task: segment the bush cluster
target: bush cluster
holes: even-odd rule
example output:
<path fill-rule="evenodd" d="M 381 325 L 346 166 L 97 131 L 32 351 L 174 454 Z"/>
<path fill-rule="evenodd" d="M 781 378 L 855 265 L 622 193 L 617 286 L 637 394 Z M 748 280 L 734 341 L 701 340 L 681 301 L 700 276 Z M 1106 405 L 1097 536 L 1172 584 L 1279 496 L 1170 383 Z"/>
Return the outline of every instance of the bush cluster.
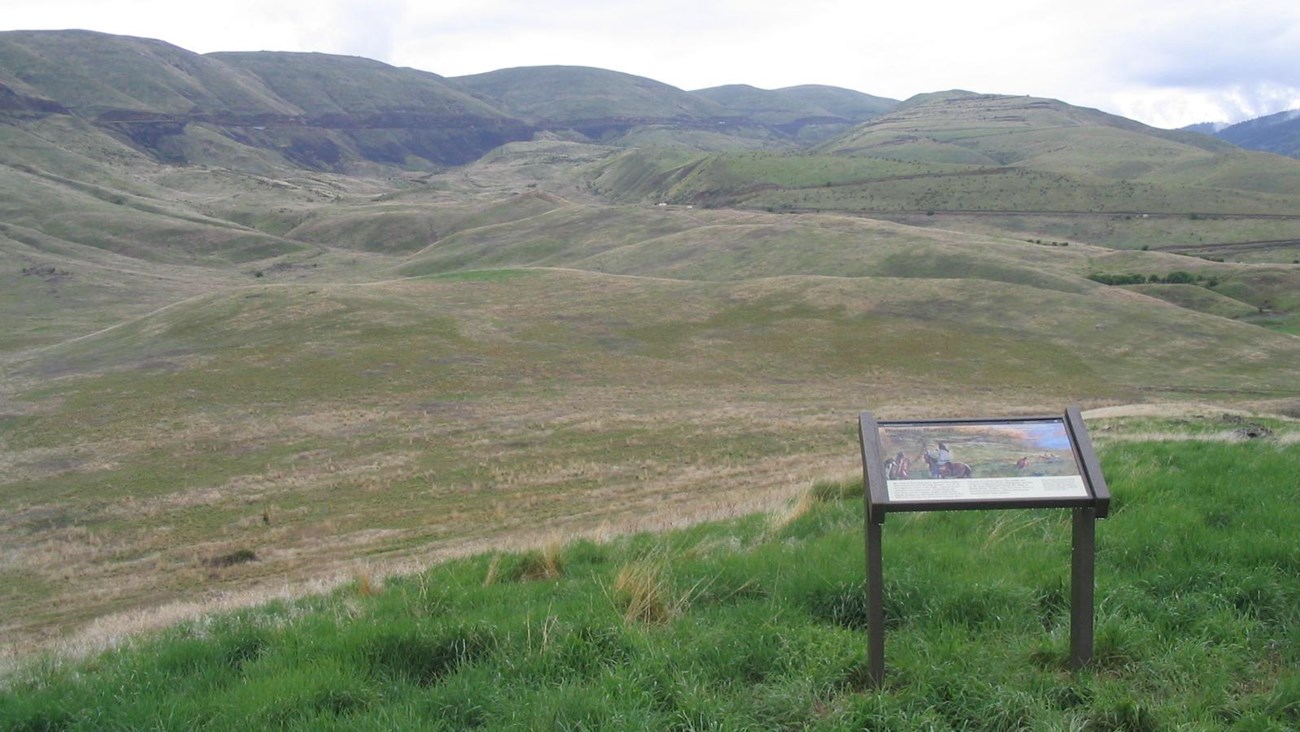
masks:
<path fill-rule="evenodd" d="M 1093 273 L 1088 275 L 1088 279 L 1107 285 L 1173 284 L 1196 284 L 1211 288 L 1217 287 L 1220 282 L 1217 277 L 1208 277 L 1202 274 L 1195 274 L 1180 270 L 1176 270 L 1166 275 L 1133 273 L 1114 274 L 1100 273 Z"/>

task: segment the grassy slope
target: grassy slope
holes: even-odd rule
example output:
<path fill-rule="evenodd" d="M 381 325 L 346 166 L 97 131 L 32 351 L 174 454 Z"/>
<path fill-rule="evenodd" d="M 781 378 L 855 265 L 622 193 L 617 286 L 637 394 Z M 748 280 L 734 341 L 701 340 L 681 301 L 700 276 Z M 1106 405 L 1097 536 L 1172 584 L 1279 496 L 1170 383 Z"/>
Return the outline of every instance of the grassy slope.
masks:
<path fill-rule="evenodd" d="M 850 90 L 826 86 L 810 85 L 771 90 L 765 90 L 742 84 L 737 84 L 694 90 L 690 94 L 714 102 L 734 113 L 743 114 L 763 123 L 772 124 L 786 124 L 808 118 L 838 118 L 842 120 L 864 121 L 890 110 L 899 103 L 895 100 L 875 97 Z"/>
<path fill-rule="evenodd" d="M 525 211 L 515 220 L 452 233 L 411 256 L 398 271 L 409 275 L 504 266 L 571 267 L 612 273 L 700 280 L 728 281 L 787 275 L 880 276 L 935 278 L 972 278 L 1073 292 L 1085 287 L 1078 278 L 1095 273 L 1160 275 L 1182 271 L 1215 279 L 1214 289 L 1205 289 L 1202 297 L 1186 297 L 1170 300 L 1181 306 L 1226 317 L 1241 317 L 1255 312 L 1279 319 L 1282 331 L 1300 309 L 1300 269 L 1280 264 L 1237 265 L 1157 252 L 1120 252 L 1088 246 L 1042 246 L 1062 242 L 1010 239 L 894 225 L 879 221 L 830 216 L 787 216 L 756 213 L 705 211 L 677 207 L 623 208 L 558 205 L 534 216 Z M 1213 303 L 1229 300 L 1227 310 Z"/>
<path fill-rule="evenodd" d="M 291 183 L 275 183 L 250 176 L 207 175 L 208 185 L 221 178 L 227 181 L 224 191 L 181 192 L 167 183 L 174 173 L 119 141 L 74 118 L 56 117 L 24 125 L 0 125 L 0 277 L 4 284 L 0 295 L 8 325 L 0 339 L 2 350 L 52 343 L 114 324 L 198 293 L 235 284 L 269 262 L 315 255 L 313 248 L 223 217 L 221 200 L 261 183 L 279 194 L 260 194 L 259 201 L 268 206 L 304 200 Z"/>
<path fill-rule="evenodd" d="M 884 531 L 888 686 L 876 692 L 866 686 L 861 484 L 819 485 L 784 511 L 659 535 L 641 535 L 605 543 L 577 542 L 519 554 L 486 554 L 383 582 L 367 574 L 328 595 L 185 624 L 157 638 L 77 664 L 40 668 L 0 693 L 0 722 L 20 728 L 217 728 L 274 726 L 286 729 L 694 729 L 737 728 L 862 729 L 1290 729 L 1300 720 L 1298 556 L 1288 508 L 1298 449 L 1266 441 L 1239 444 L 1187 441 L 1104 445 L 1102 460 L 1114 497 L 1112 516 L 1098 524 L 1096 639 L 1093 667 L 1075 675 L 1066 671 L 1069 624 L 1069 519 L 1062 510 L 921 514 L 891 518 Z M 1093 422 L 1098 435 L 1123 424 Z"/>
<path fill-rule="evenodd" d="M 1131 133 L 1114 132 L 1083 148 L 1002 163 L 960 147 L 961 154 L 927 157 L 908 153 L 917 143 L 881 149 L 877 154 L 854 156 L 825 152 L 806 157 L 775 153 L 731 153 L 687 160 L 689 175 L 675 175 L 677 169 L 624 192 L 628 195 L 661 198 L 672 201 L 776 209 L 813 209 L 883 213 L 932 210 L 946 212 L 996 212 L 1112 214 L 1151 213 L 1207 216 L 1225 214 L 1298 215 L 1291 192 L 1300 178 L 1300 165 L 1290 159 L 1253 153 L 1213 153 L 1183 146 L 1180 153 L 1195 160 L 1176 167 L 1167 161 L 1150 173 L 1123 177 L 1110 170 L 1089 171 L 1083 160 L 1095 158 L 1091 150 L 1128 146 L 1108 139 L 1121 134 L 1150 149 L 1149 141 Z M 645 165 L 630 156 L 605 174 L 614 181 L 629 176 L 624 167 Z M 1057 132 L 1055 144 L 1079 143 L 1080 134 Z M 1234 171 L 1247 166 L 1260 176 L 1247 182 Z M 1024 141 L 1017 138 L 1011 148 L 1019 151 Z"/>
<path fill-rule="evenodd" d="M 16 638 L 210 590 L 222 590 L 333 573 L 357 558 L 425 558 L 481 540 L 536 531 L 581 532 L 661 517 L 700 515 L 726 504 L 758 505 L 796 480 L 850 465 L 852 415 L 865 406 L 919 413 L 1036 411 L 1064 403 L 1157 398 L 1293 398 L 1300 341 L 1227 320 L 1193 313 L 1124 291 L 1058 276 L 1059 289 L 985 280 L 914 277 L 783 277 L 701 282 L 556 270 L 479 270 L 420 279 L 353 285 L 255 285 L 204 295 L 106 332 L 9 360 L 6 382 L 10 412 L 0 425 L 5 460 L 3 543 L 11 548 L 5 634 Z M 222 571 L 205 570 L 204 562 L 239 549 L 254 550 L 263 561 Z"/>
<path fill-rule="evenodd" d="M 498 266 L 562 266 L 637 275 L 720 281 L 794 275 L 959 277 L 972 274 L 971 259 L 983 260 L 981 277 L 1077 292 L 1080 286 L 1077 276 L 1086 272 L 1088 249 L 1054 253 L 1028 243 L 903 227 L 877 221 L 831 216 L 781 216 L 747 212 L 700 211 L 675 207 L 622 207 L 567 205 L 526 219 L 454 234 L 410 258 L 400 270 L 409 275 Z"/>
<path fill-rule="evenodd" d="M 1185 258 L 1150 252 L 1121 254 L 831 217 L 576 204 L 542 192 L 500 196 L 524 180 L 578 188 L 548 165 L 598 163 L 610 152 L 555 142 L 523 143 L 423 187 L 280 173 L 273 177 L 157 166 L 79 126 L 49 122 L 42 141 L 9 147 L 12 200 L 40 193 L 40 205 L 12 207 L 6 242 L 7 309 L 21 318 L 6 347 L 47 346 L 7 362 L 5 440 L 7 543 L 15 546 L 7 634 L 17 639 L 209 590 L 268 587 L 283 578 L 329 575 L 362 555 L 398 560 L 532 531 L 588 531 L 708 513 L 720 505 L 762 505 L 800 478 L 842 463 L 843 415 L 868 404 L 940 414 L 979 405 L 1001 411 L 1080 400 L 1122 400 L 1183 395 L 1218 398 L 1291 397 L 1295 342 L 1219 318 L 1201 316 L 1082 279 L 1090 271 L 1179 268 Z M 120 160 L 68 156 L 52 144 L 80 134 Z M 1241 301 L 1260 293 L 1259 284 L 1232 280 L 1241 267 L 1204 262 Z M 261 261 L 231 261 L 231 236 L 269 243 Z M 203 562 L 239 549 L 255 549 L 261 562 L 212 571 Z M 741 180 L 771 162 L 815 181 L 798 159 L 759 157 L 734 173 Z M 121 323 L 121 327 L 59 346 L 58 341 Z M 385 283 L 385 272 L 437 278 Z M 596 271 L 519 272 L 500 268 L 541 267 Z M 840 175 L 860 174 L 854 161 Z"/>
<path fill-rule="evenodd" d="M 947 94 L 918 99 L 804 155 L 785 152 L 734 152 L 686 157 L 641 151 L 607 161 L 594 180 L 598 191 L 624 199 L 786 211 L 841 211 L 883 216 L 914 225 L 995 233 L 1016 237 L 1089 242 L 1119 248 L 1187 249 L 1222 243 L 1252 243 L 1242 247 L 1213 247 L 1204 254 L 1232 261 L 1294 263 L 1300 213 L 1292 194 L 1300 184 L 1300 163 L 1283 157 L 1242 151 L 1203 137 L 1156 130 L 1108 115 L 1047 100 L 979 95 Z"/>
<path fill-rule="evenodd" d="M 57 101 L 77 113 L 92 117 L 105 111 L 118 110 L 187 114 L 197 110 L 243 113 L 294 113 L 296 108 L 279 98 L 256 79 L 222 63 L 161 41 L 85 31 L 15 31 L 0 33 L 0 80 L 20 92 Z"/>
<path fill-rule="evenodd" d="M 866 405 L 903 415 L 1037 411 L 1080 399 L 1090 403 L 1193 396 L 1215 400 L 1294 398 L 1297 340 L 1084 280 L 1096 268 L 1183 267 L 1171 254 L 1040 247 L 1027 242 L 828 217 L 580 205 L 543 193 L 501 197 L 542 182 L 585 197 L 579 176 L 551 170 L 607 159 L 608 149 L 542 141 L 515 146 L 478 165 L 410 183 L 302 174 L 259 161 L 267 175 L 157 166 L 126 146 L 72 122 L 51 118 L 36 136 L 5 148 L 8 198 L 0 307 L 21 317 L 5 341 L 0 460 L 4 468 L 5 642 L 17 644 L 163 603 L 237 591 L 266 592 L 292 578 L 331 576 L 358 562 L 423 561 L 513 537 L 622 530 L 772 504 L 804 480 L 851 466 L 849 416 Z M 827 168 L 809 172 L 787 158 L 761 155 L 727 174 L 739 182 L 766 168 L 813 185 L 828 170 L 848 184 L 861 172 L 909 169 L 894 161 L 823 157 Z M 1206 263 L 1241 303 L 1289 293 L 1291 270 Z M 649 155 L 618 184 L 662 173 Z M 211 561 L 250 550 L 260 561 L 220 568 Z"/>
<path fill-rule="evenodd" d="M 726 116 L 725 110 L 719 105 L 658 81 L 619 72 L 577 66 L 538 66 L 501 70 L 446 79 L 448 84 L 495 105 L 511 114 L 530 119 L 558 122 L 587 121 L 605 118 L 704 118 Z"/>
<path fill-rule="evenodd" d="M 455 547 L 529 531 L 589 531 L 711 511 L 720 504 L 761 505 L 799 479 L 843 463 L 843 416 L 867 404 L 942 414 L 975 406 L 1006 412 L 1078 400 L 1105 401 L 1188 395 L 1226 399 L 1294 396 L 1295 341 L 1085 281 L 1097 269 L 1176 265 L 1169 254 L 1066 248 L 833 217 L 578 204 L 542 192 L 500 196 L 531 181 L 580 193 L 580 186 L 548 165 L 599 163 L 610 151 L 543 141 L 520 145 L 420 186 L 279 172 L 274 177 L 160 166 L 81 126 L 53 121 L 27 144 L 11 146 L 5 177 L 14 195 L 5 243 L 6 310 L 21 317 L 5 347 L 42 349 L 6 358 L 4 439 L 6 544 L 14 546 L 8 636 L 22 640 L 144 605 L 337 572 L 357 557 L 428 558 Z M 246 547 L 262 561 L 213 571 L 203 561 Z M 247 237 L 256 258 L 232 257 L 231 242 Z M 63 152 L 90 141 L 102 152 L 80 157 Z M 1237 267 L 1206 262 L 1230 286 Z M 393 275 L 439 275 L 409 283 L 384 281 Z M 1246 282 L 1233 297 L 1249 299 L 1259 286 Z M 57 344 L 120 323 L 102 334 Z M 562 268 L 520 274 L 518 267 Z"/>
<path fill-rule="evenodd" d="M 204 56 L 256 77 L 276 94 L 309 115 L 346 114 L 370 114 L 386 112 L 417 112 L 424 115 L 457 118 L 471 117 L 492 120 L 504 117 L 501 112 L 453 88 L 439 75 L 408 68 L 397 68 L 365 58 L 315 53 L 253 52 L 221 52 Z"/>

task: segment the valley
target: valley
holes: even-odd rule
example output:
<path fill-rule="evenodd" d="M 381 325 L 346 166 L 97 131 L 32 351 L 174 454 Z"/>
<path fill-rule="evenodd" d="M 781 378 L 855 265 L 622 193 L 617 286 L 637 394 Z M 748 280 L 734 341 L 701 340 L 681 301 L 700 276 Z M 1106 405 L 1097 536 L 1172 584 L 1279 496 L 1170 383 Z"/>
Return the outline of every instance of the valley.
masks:
<path fill-rule="evenodd" d="M 446 558 L 583 537 L 598 539 L 777 509 L 814 481 L 856 472 L 855 415 L 866 408 L 885 418 L 1038 414 L 1078 403 L 1091 410 L 1139 405 L 1215 420 L 1223 413 L 1260 414 L 1283 425 L 1300 416 L 1300 265 L 1300 162 L 1187 133 L 1167 133 L 1050 100 L 950 92 L 888 105 L 812 87 L 777 97 L 787 108 L 766 109 L 738 90 L 697 95 L 610 72 L 556 68 L 457 80 L 350 58 L 190 53 L 156 42 L 108 37 L 87 45 L 103 73 L 65 72 L 32 38 L 0 38 L 0 81 L 23 98 L 0 113 L 0 542 L 3 546 L 0 647 L 15 658 L 40 648 L 98 646 L 197 613 L 428 566 Z M 1094 278 L 1138 275 L 1142 284 L 1106 285 Z M 583 93 L 547 94 L 565 83 Z"/>

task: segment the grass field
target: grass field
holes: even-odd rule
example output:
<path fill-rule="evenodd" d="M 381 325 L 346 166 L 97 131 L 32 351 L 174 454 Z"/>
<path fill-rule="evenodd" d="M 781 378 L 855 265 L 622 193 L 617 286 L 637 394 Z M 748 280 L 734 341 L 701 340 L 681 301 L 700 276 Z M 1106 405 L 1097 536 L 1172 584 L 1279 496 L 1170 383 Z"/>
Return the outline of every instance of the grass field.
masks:
<path fill-rule="evenodd" d="M 57 115 L 0 128 L 0 482 L 0 654 L 15 660 L 49 648 L 78 653 L 214 609 L 305 595 L 357 579 L 363 597 L 390 575 L 507 547 L 554 547 L 571 569 L 584 551 L 625 557 L 613 537 L 777 510 L 813 481 L 854 471 L 856 413 L 869 408 L 884 418 L 1042 414 L 1076 402 L 1092 408 L 1138 403 L 1200 404 L 1200 423 L 1231 436 L 1217 415 L 1240 408 L 1295 415 L 1299 356 L 1293 169 L 1164 137 L 1119 155 L 1100 151 L 1141 137 L 947 127 L 914 149 L 754 150 L 656 127 L 632 134 L 646 146 L 630 151 L 551 134 L 504 146 L 471 165 L 445 169 L 365 168 L 350 176 L 287 167 L 279 154 L 189 125 L 194 164 L 167 165 L 83 119 Z M 719 542 L 756 547 L 799 538 L 754 517 L 715 531 Z M 500 555 L 446 570 L 514 579 L 535 574 L 520 557 Z M 1089 277 L 1139 274 L 1157 279 L 1141 285 L 1103 286 Z M 822 694 L 829 720 L 865 715 Z M 358 685 L 367 710 L 389 691 Z M 1149 214 L 1123 213 L 1125 202 L 1164 207 Z M 613 597 L 617 574 L 592 586 Z M 1157 284 L 1182 271 L 1197 284 Z M 897 713 L 931 719 L 909 701 Z M 1151 168 L 1121 170 L 1125 155 Z M 352 603 L 347 591 L 318 603 Z M 850 522 L 852 511 L 818 507 Z"/>
<path fill-rule="evenodd" d="M 1021 239 L 1092 243 L 1120 249 L 1161 249 L 1234 262 L 1295 264 L 1300 211 L 1292 195 L 1300 181 L 1300 168 L 1292 159 L 1243 151 L 1204 136 L 1151 129 L 1092 110 L 1076 108 L 1051 100 L 954 92 L 921 97 L 810 151 L 735 151 L 690 155 L 641 150 L 605 160 L 592 181 L 596 191 L 619 199 L 786 212 L 840 212 L 888 219 L 919 226 L 985 233 Z"/>
<path fill-rule="evenodd" d="M 0 426 L 4 449 L 5 636 L 15 650 L 99 622 L 249 590 L 276 592 L 287 582 L 347 574 L 354 567 L 428 561 L 503 540 L 540 541 L 549 536 L 600 535 L 770 505 L 811 479 L 852 469 L 854 418 L 862 408 L 942 417 L 974 409 L 999 414 L 1036 413 L 1068 403 L 1104 404 L 1149 399 L 1271 400 L 1295 398 L 1294 368 L 1300 347 L 1285 335 L 1139 298 L 1124 289 L 1075 282 L 1078 294 L 1004 283 L 916 278 L 779 278 L 723 283 L 606 275 L 568 270 L 522 269 L 456 273 L 362 285 L 254 285 L 201 296 L 99 334 L 33 352 L 8 364 L 8 411 Z M 250 551 L 258 561 L 223 566 L 220 558 Z M 1029 298 L 1038 305 L 1033 314 L 1017 310 Z"/>
<path fill-rule="evenodd" d="M 218 266 L 192 255 L 144 264 L 125 253 L 50 238 L 9 240 L 4 306 L 17 327 L 8 333 L 0 438 L 5 583 L 3 637 L 14 653 L 98 628 L 163 621 L 174 609 L 345 575 L 357 566 L 407 566 L 509 540 L 540 541 L 555 535 L 600 535 L 770 505 L 813 478 L 851 466 L 851 424 L 859 409 L 892 410 L 900 416 L 1032 413 L 1065 405 L 1189 399 L 1232 403 L 1294 399 L 1300 343 L 1282 332 L 1300 303 L 1284 298 L 1294 277 L 1286 268 L 1193 260 L 1193 271 L 1221 278 L 1216 288 L 1146 285 L 1153 297 L 1087 280 L 1092 272 L 1169 272 L 1187 266 L 1188 257 L 1086 246 L 1054 247 L 1013 239 L 834 216 L 589 204 L 540 192 L 468 195 L 453 186 L 396 186 L 374 201 L 355 191 L 333 202 L 310 204 L 307 183 L 279 190 L 250 221 L 310 248 L 254 263 Z M 229 200 L 219 177 L 201 197 L 215 210 Z M 1231 319 L 1260 316 L 1268 297 L 1274 332 Z M 472 186 L 505 174 L 498 158 Z M 258 561 L 221 564 L 244 551 Z M 133 227 L 157 221 L 136 212 Z"/>
<path fill-rule="evenodd" d="M 899 515 L 884 526 L 888 680 L 881 692 L 868 688 L 865 656 L 861 482 L 815 484 L 798 497 L 765 513 L 665 533 L 641 534 L 604 541 L 549 542 L 527 551 L 489 552 L 386 580 L 363 572 L 329 594 L 195 620 L 88 660 L 31 666 L 0 692 L 0 725 L 13 729 L 208 728 L 359 729 L 1043 729 L 1290 729 L 1300 722 L 1299 564 L 1290 506 L 1294 472 L 1300 464 L 1293 425 L 1275 422 L 1273 438 L 1234 443 L 1206 439 L 1214 434 L 1170 419 L 1093 419 L 1114 501 L 1111 516 L 1098 524 L 1096 639 L 1093 664 L 1081 673 L 1068 672 L 1069 512 L 1049 510 Z M 1142 441 L 1158 427 L 1181 429 L 1181 441 Z"/>

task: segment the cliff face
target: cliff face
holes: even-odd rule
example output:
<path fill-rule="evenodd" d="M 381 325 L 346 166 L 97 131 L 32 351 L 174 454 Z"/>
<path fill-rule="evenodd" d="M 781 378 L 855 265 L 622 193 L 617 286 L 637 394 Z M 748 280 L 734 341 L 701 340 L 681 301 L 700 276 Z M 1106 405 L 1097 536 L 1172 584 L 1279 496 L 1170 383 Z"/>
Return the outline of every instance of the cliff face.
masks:
<path fill-rule="evenodd" d="M 173 115 L 109 112 L 94 117 L 95 124 L 149 152 L 161 161 L 176 163 L 221 163 L 197 158 L 183 139 L 200 128 L 216 133 L 235 144 L 274 152 L 292 164 L 308 168 L 344 172 L 358 163 L 367 162 L 416 168 L 431 165 L 452 166 L 471 162 L 494 148 L 511 141 L 530 139 L 535 129 L 517 120 L 459 115 L 438 115 L 415 112 L 396 112 L 365 114 L 291 115 L 208 113 Z"/>
<path fill-rule="evenodd" d="M 309 168 L 345 172 L 358 163 L 368 162 L 418 168 L 430 165 L 452 166 L 471 162 L 494 148 L 511 141 L 531 139 L 535 128 L 515 120 L 459 115 L 435 115 L 413 112 L 354 115 L 343 113 L 322 116 L 218 113 L 166 114 L 111 109 L 89 118 L 96 126 L 145 151 L 162 162 L 223 164 L 222 160 L 208 158 L 192 150 L 186 138 L 201 129 L 225 137 L 232 145 L 253 147 L 273 152 L 292 164 Z M 0 89 L 0 111 L 36 117 L 78 113 L 50 100 L 15 97 Z"/>

